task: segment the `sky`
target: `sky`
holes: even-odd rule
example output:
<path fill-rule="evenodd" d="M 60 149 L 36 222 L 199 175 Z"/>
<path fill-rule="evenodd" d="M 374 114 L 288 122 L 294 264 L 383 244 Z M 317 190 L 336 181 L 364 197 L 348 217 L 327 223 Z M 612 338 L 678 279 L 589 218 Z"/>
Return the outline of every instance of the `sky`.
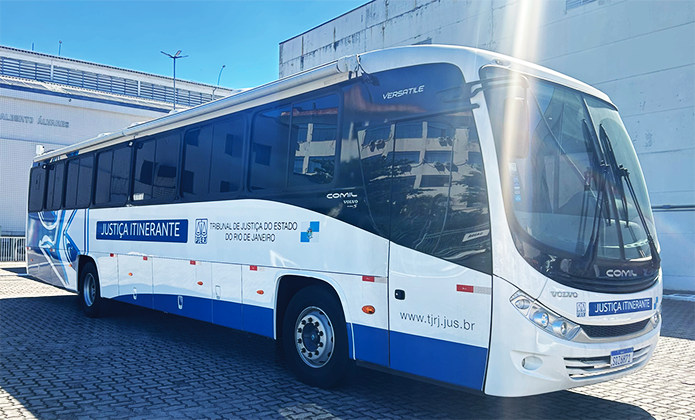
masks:
<path fill-rule="evenodd" d="M 42 2 L 1 0 L 0 5 L 0 45 L 29 50 L 49 54 L 61 56 L 91 62 L 172 77 L 172 60 L 159 52 L 163 51 L 173 55 L 179 50 L 188 57 L 176 61 L 176 78 L 216 85 L 221 66 L 225 65 L 220 78 L 220 86 L 231 88 L 246 88 L 260 85 L 278 79 L 279 43 L 302 33 L 361 5 L 368 1 L 333 0 L 315 1 L 158 1 L 150 2 L 128 1 L 54 1 Z"/>

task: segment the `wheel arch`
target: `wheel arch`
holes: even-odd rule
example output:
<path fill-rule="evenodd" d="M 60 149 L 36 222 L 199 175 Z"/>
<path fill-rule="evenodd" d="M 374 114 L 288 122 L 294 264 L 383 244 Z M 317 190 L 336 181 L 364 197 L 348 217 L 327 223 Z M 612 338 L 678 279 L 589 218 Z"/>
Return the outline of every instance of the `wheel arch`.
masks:
<path fill-rule="evenodd" d="M 286 310 L 291 299 L 302 289 L 313 286 L 319 286 L 324 288 L 334 294 L 338 299 L 342 308 L 346 323 L 351 323 L 351 320 L 347 298 L 339 284 L 331 277 L 313 273 L 285 273 L 278 276 L 276 284 L 275 304 L 274 308 L 275 316 L 275 328 L 276 339 L 282 338 L 282 327 Z M 352 329 L 348 328 L 349 341 L 353 343 Z M 350 352 L 352 355 L 352 348 Z"/>
<path fill-rule="evenodd" d="M 82 285 L 81 286 L 82 278 L 82 271 L 87 264 L 92 263 L 97 271 L 97 275 L 99 274 L 99 270 L 98 265 L 95 259 L 87 255 L 82 254 L 78 255 L 77 266 L 77 273 L 76 292 L 80 293 Z M 99 286 L 101 287 L 101 283 Z"/>

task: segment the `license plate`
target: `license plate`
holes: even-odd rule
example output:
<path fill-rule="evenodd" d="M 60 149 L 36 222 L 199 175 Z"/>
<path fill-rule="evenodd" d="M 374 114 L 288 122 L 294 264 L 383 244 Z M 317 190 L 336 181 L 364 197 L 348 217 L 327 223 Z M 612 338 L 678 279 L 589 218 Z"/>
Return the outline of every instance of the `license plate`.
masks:
<path fill-rule="evenodd" d="M 611 352 L 611 368 L 618 367 L 631 364 L 633 361 L 633 348 L 629 348 L 625 349 L 617 350 Z"/>

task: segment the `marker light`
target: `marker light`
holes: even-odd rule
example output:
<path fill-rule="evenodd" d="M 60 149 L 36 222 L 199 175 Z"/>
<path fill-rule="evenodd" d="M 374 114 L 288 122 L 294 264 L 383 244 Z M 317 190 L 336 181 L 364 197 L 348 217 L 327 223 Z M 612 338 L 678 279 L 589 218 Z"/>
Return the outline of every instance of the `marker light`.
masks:
<path fill-rule="evenodd" d="M 568 340 L 572 340 L 582 328 L 578 325 L 562 317 L 545 307 L 522 292 L 518 290 L 509 300 L 519 312 L 538 327 L 544 331 L 557 337 Z"/>
<path fill-rule="evenodd" d="M 370 315 L 375 313 L 375 309 L 374 307 L 370 305 L 367 305 L 362 307 L 362 311 L 367 314 L 371 314 Z"/>

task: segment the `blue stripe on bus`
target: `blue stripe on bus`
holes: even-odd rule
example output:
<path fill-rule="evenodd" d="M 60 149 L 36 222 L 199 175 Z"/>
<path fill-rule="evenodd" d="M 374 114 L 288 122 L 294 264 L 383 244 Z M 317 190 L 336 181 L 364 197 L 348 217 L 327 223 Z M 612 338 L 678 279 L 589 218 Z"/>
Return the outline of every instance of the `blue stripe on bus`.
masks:
<path fill-rule="evenodd" d="M 467 387 L 482 391 L 488 350 L 485 348 L 391 331 L 390 335 L 391 353 L 391 368 L 416 375 Z"/>
<path fill-rule="evenodd" d="M 239 303 L 219 300 L 212 300 L 213 318 L 213 323 L 219 325 L 240 330 L 242 329 L 242 309 L 243 305 Z"/>
<path fill-rule="evenodd" d="M 145 307 L 212 323 L 269 337 L 274 339 L 274 313 L 272 309 L 250 305 L 243 305 L 238 303 L 188 296 L 183 296 L 183 305 L 181 310 L 178 306 L 178 295 L 158 294 L 138 294 L 134 300 L 132 294 L 113 297 L 114 300 Z"/>
<path fill-rule="evenodd" d="M 273 309 L 250 305 L 243 305 L 243 330 L 249 332 L 272 338 L 274 338 L 274 332 L 273 328 L 274 324 L 274 313 Z"/>
<path fill-rule="evenodd" d="M 389 349 L 388 342 L 389 338 L 388 331 L 384 329 L 376 328 L 358 324 L 353 324 L 352 327 L 354 334 L 355 359 L 385 366 L 389 366 Z"/>
<path fill-rule="evenodd" d="M 164 294 L 154 294 L 154 309 L 203 321 L 212 322 L 212 303 L 211 299 L 189 296 L 183 296 Z M 178 307 L 180 302 L 181 308 Z"/>
<path fill-rule="evenodd" d="M 132 294 L 128 295 L 124 295 L 115 297 L 113 299 L 118 301 L 145 307 L 151 309 L 153 308 L 153 294 L 148 294 L 138 293 L 137 298 L 138 299 L 134 299 Z"/>

